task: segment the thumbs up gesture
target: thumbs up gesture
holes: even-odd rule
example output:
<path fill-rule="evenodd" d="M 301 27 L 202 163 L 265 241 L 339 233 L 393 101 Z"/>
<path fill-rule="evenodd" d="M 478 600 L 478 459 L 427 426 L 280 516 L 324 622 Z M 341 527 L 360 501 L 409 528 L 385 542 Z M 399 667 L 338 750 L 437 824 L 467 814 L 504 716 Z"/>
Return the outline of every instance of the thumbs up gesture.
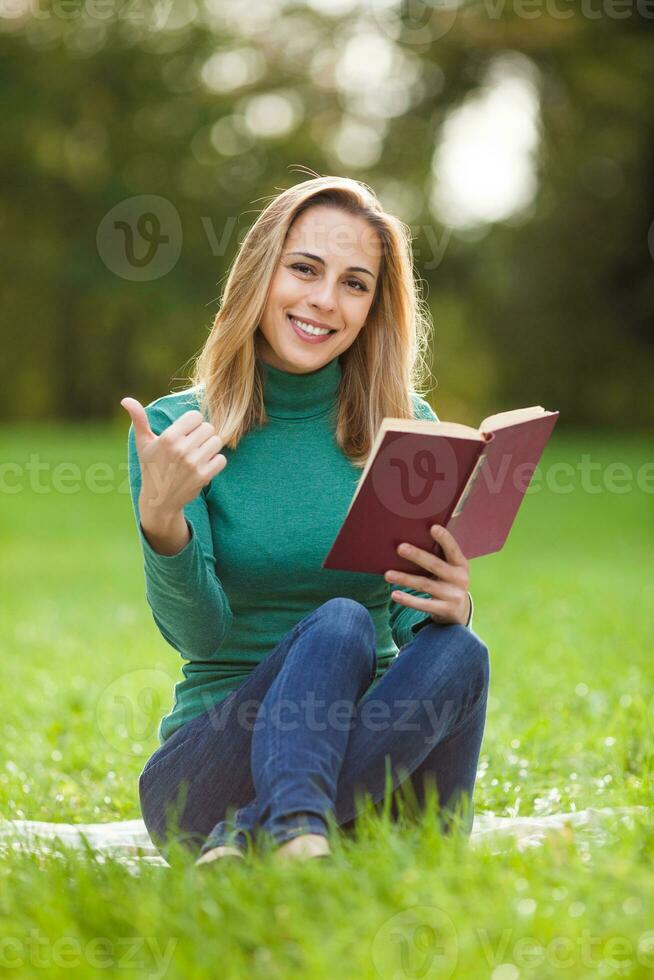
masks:
<path fill-rule="evenodd" d="M 223 445 L 212 424 L 206 421 L 200 411 L 192 410 L 183 414 L 159 435 L 152 432 L 144 407 L 134 397 L 124 397 L 120 403 L 130 415 L 134 428 L 135 443 L 141 470 L 141 487 L 139 505 L 141 513 L 170 519 L 183 512 L 183 506 L 195 499 L 205 485 L 227 465 L 227 458 L 219 452 Z"/>

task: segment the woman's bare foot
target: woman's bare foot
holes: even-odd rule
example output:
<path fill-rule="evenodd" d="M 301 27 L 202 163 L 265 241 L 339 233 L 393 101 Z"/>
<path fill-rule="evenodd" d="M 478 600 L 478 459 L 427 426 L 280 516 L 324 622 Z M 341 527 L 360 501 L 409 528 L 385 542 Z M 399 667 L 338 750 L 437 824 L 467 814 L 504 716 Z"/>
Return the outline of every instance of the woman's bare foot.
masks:
<path fill-rule="evenodd" d="M 297 836 L 279 846 L 274 853 L 275 857 L 280 860 L 294 859 L 298 858 L 302 859 L 326 856 L 332 854 L 327 838 L 322 835 L 309 833 Z"/>
<path fill-rule="evenodd" d="M 196 865 L 211 863 L 221 858 L 228 857 L 235 857 L 244 860 L 244 856 L 242 852 L 239 848 L 227 845 L 221 845 L 209 850 L 200 856 L 195 862 Z"/>

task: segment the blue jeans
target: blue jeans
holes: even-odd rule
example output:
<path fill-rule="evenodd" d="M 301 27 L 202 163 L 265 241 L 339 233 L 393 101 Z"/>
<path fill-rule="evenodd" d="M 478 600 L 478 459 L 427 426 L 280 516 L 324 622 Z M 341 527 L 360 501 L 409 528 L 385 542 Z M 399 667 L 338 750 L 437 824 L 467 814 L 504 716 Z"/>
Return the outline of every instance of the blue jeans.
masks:
<path fill-rule="evenodd" d="M 485 721 L 490 672 L 488 650 L 472 630 L 460 625 L 424 625 L 373 685 L 376 663 L 374 623 L 366 607 L 353 599 L 337 597 L 326 602 L 302 619 L 226 698 L 178 728 L 149 758 L 139 778 L 140 808 L 150 837 L 164 855 L 172 840 L 192 851 L 204 851 L 223 843 L 247 846 L 263 831 L 276 846 L 303 832 L 327 835 L 330 821 L 348 831 L 370 794 L 375 805 L 408 780 L 419 808 L 424 805 L 426 792 L 435 789 L 441 815 L 453 814 L 459 802 L 469 831 L 472 824 L 472 797 Z"/>

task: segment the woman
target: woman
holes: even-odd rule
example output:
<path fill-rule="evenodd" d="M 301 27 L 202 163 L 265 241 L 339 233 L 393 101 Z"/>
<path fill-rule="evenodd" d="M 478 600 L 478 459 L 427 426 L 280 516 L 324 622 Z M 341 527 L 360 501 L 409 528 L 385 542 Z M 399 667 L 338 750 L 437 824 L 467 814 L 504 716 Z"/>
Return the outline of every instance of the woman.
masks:
<path fill-rule="evenodd" d="M 382 417 L 438 418 L 413 386 L 430 324 L 413 279 L 410 229 L 385 211 L 367 186 L 347 178 L 315 177 L 282 192 L 267 205 L 246 236 L 231 269 L 212 330 L 196 363 L 190 388 L 158 398 L 145 408 L 132 397 L 121 402 L 132 418 L 128 441 L 131 491 L 144 560 L 147 599 L 161 634 L 185 658 L 172 709 L 159 723 L 159 745 L 139 777 L 141 809 L 149 834 L 163 852 L 175 840 L 197 853 L 202 864 L 227 855 L 242 856 L 254 837 L 264 833 L 281 859 L 329 854 L 328 826 L 351 827 L 368 793 L 377 805 L 399 786 L 412 789 L 419 804 L 435 789 L 444 816 L 464 808 L 470 828 L 470 806 L 484 726 L 489 677 L 488 650 L 470 628 L 469 566 L 453 537 L 442 527 L 431 530 L 446 559 L 415 548 L 408 554 L 420 573 L 373 575 L 324 569 L 320 566 L 343 520 Z"/>

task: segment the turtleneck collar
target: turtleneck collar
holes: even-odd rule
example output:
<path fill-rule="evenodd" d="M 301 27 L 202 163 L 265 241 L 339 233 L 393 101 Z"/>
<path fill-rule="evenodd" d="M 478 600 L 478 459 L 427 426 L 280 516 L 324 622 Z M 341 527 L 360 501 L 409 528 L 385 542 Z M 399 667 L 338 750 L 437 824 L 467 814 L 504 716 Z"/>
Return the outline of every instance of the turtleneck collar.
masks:
<path fill-rule="evenodd" d="M 298 374 L 282 370 L 272 366 L 257 356 L 257 361 L 260 367 L 264 384 L 264 401 L 266 412 L 269 417 L 280 419 L 297 419 L 310 418 L 326 414 L 333 406 L 337 398 L 341 375 L 341 368 L 339 358 L 334 358 L 321 368 L 313 372 Z"/>

